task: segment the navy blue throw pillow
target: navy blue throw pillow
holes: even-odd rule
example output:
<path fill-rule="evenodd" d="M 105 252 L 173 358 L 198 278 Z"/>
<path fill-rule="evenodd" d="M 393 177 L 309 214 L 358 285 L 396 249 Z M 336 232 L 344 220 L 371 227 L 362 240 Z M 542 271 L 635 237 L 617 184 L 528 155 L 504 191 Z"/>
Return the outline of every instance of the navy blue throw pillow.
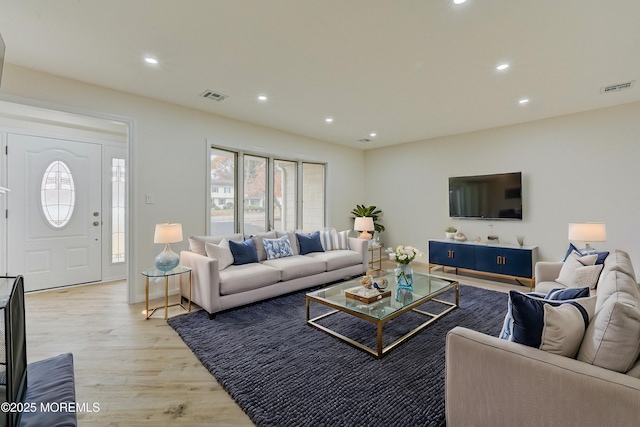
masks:
<path fill-rule="evenodd" d="M 320 232 L 316 231 L 307 235 L 298 233 L 296 233 L 300 248 L 300 254 L 303 255 L 314 252 L 324 252 L 321 242 L 320 236 Z"/>
<path fill-rule="evenodd" d="M 558 307 L 565 304 L 573 306 L 579 315 L 580 320 L 580 324 L 576 325 L 584 335 L 590 319 L 593 313 L 589 313 L 582 303 L 590 299 L 575 300 L 565 301 L 567 302 L 544 300 L 530 297 L 515 290 L 510 290 L 509 295 L 512 306 L 513 323 L 512 338 L 509 340 L 525 345 L 536 348 L 541 348 L 541 344 L 545 339 L 545 334 L 549 333 L 553 333 L 553 327 L 546 331 L 546 324 L 548 319 L 545 313 L 544 305 L 549 305 L 553 307 Z M 575 348 L 576 354 L 579 347 Z M 575 357 L 574 353 L 571 357 Z"/>
<path fill-rule="evenodd" d="M 239 265 L 251 263 L 258 263 L 257 252 L 252 239 L 248 239 L 243 242 L 237 242 L 229 239 L 229 244 L 234 260 L 234 265 Z"/>
<path fill-rule="evenodd" d="M 573 243 L 570 243 L 569 247 L 564 257 L 561 262 L 565 262 L 566 260 L 573 251 L 574 253 L 574 251 L 581 255 L 582 256 L 587 254 L 585 253 L 573 245 Z"/>
<path fill-rule="evenodd" d="M 608 250 L 607 252 L 596 252 L 596 253 L 598 256 L 596 260 L 595 265 L 604 264 L 605 259 L 606 259 L 609 254 Z"/>
<path fill-rule="evenodd" d="M 564 289 L 560 288 L 555 288 L 550 291 L 545 295 L 543 299 L 550 300 L 569 300 L 573 299 L 589 297 L 590 293 L 589 287 L 585 287 L 581 288 L 568 288 Z"/>
<path fill-rule="evenodd" d="M 571 242 L 569 247 L 562 261 L 564 263 L 571 253 L 575 251 L 582 256 L 589 254 L 597 254 L 597 258 L 595 264 L 596 265 L 604 264 L 605 260 L 610 253 L 606 251 L 601 252 L 593 251 L 588 253 L 583 249 L 579 249 L 574 246 Z"/>

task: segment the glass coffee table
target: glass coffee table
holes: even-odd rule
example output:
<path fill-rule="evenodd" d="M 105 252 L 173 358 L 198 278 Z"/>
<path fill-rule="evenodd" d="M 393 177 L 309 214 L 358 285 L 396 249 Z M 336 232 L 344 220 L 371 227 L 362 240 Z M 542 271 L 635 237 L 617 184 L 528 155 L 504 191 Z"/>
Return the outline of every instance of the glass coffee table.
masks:
<path fill-rule="evenodd" d="M 336 337 L 359 349 L 363 350 L 379 359 L 391 350 L 446 314 L 458 307 L 459 303 L 459 282 L 427 274 L 413 272 L 413 290 L 408 294 L 404 292 L 400 302 L 396 300 L 396 286 L 393 270 L 381 277 L 386 278 L 389 284 L 385 291 L 391 291 L 391 295 L 368 304 L 346 296 L 345 291 L 359 286 L 360 278 L 346 281 L 306 294 L 306 322 L 311 325 Z M 318 321 L 339 312 L 343 312 L 370 322 L 377 325 L 377 346 L 375 350 L 322 325 Z M 387 322 L 410 311 L 427 316 L 428 320 L 383 348 L 383 326 Z M 429 301 L 433 301 L 448 306 L 444 311 L 434 314 L 415 308 Z M 314 302 L 334 308 L 333 310 L 316 317 L 310 319 L 310 302 Z M 455 303 L 434 298 L 450 289 L 455 289 Z"/>

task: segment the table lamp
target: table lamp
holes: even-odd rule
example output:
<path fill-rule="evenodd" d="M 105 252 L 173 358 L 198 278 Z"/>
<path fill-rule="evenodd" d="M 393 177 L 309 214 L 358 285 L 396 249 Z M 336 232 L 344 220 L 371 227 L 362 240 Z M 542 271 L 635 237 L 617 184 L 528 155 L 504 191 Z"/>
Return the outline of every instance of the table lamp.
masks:
<path fill-rule="evenodd" d="M 374 231 L 375 229 L 372 217 L 356 217 L 354 224 L 354 230 L 363 232 L 359 236 L 360 239 L 364 239 L 369 240 L 372 238 L 372 234 L 368 233 L 370 231 Z"/>
<path fill-rule="evenodd" d="M 586 251 L 590 252 L 594 251 L 589 242 L 602 242 L 606 241 L 606 228 L 604 223 L 590 223 L 569 223 L 568 232 L 568 239 L 574 241 L 584 241 Z"/>
<path fill-rule="evenodd" d="M 155 259 L 156 269 L 163 271 L 169 271 L 175 268 L 179 263 L 179 256 L 171 250 L 170 243 L 179 242 L 183 240 L 182 227 L 180 223 L 168 223 L 156 224 L 154 239 L 154 243 L 164 243 L 165 245 L 164 251 L 157 255 Z"/>

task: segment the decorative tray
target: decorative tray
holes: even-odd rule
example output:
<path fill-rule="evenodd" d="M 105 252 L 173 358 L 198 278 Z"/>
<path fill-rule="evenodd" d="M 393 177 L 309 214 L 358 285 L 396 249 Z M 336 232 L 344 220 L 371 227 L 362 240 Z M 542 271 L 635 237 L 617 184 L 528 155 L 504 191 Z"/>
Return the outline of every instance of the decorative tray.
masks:
<path fill-rule="evenodd" d="M 377 301 L 390 296 L 392 291 L 386 291 L 380 292 L 374 289 L 368 289 L 358 286 L 359 287 L 352 288 L 345 290 L 345 296 L 363 302 L 367 304 Z"/>

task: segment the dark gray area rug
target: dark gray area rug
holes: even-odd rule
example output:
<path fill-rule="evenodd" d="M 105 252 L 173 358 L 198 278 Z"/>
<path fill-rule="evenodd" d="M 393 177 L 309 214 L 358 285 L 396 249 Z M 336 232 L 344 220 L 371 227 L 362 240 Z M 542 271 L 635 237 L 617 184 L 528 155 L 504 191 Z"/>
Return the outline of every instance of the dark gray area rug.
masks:
<path fill-rule="evenodd" d="M 169 323 L 204 365 L 257 426 L 439 426 L 445 424 L 444 400 L 445 346 L 446 333 L 456 326 L 462 326 L 496 336 L 500 333 L 507 306 L 508 294 L 460 285 L 460 306 L 378 360 L 366 353 L 305 323 L 305 292 L 294 293 L 219 314 L 211 321 L 203 310 L 170 319 Z M 322 324 L 371 347 L 376 345 L 376 328 L 375 324 L 341 313 L 323 319 Z M 385 346 L 424 321 L 425 317 L 415 313 L 407 313 L 387 323 L 384 328 Z M 444 310 L 445 306 L 430 301 L 419 308 L 433 313 Z M 311 303 L 311 317 L 328 311 L 328 307 Z M 440 296 L 443 300 L 454 301 L 455 293 L 450 291 Z"/>

